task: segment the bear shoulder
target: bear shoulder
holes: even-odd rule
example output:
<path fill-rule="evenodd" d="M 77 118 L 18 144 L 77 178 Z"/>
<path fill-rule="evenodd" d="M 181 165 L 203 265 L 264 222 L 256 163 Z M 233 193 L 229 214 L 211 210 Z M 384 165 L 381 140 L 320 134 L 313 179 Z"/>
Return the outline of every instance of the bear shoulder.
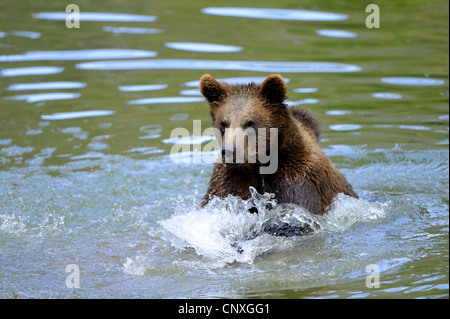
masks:
<path fill-rule="evenodd" d="M 315 116 L 310 112 L 304 109 L 297 109 L 289 108 L 290 112 L 294 119 L 298 121 L 306 127 L 310 129 L 313 133 L 317 140 L 319 140 L 321 135 L 321 130 L 318 122 Z"/>

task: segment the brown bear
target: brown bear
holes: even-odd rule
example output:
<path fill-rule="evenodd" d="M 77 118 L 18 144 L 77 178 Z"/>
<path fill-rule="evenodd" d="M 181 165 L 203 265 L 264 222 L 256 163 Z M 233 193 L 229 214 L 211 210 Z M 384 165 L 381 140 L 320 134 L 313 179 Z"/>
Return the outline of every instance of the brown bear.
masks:
<path fill-rule="evenodd" d="M 212 127 L 216 129 L 216 137 L 222 152 L 214 166 L 209 185 L 201 207 L 208 203 L 214 195 L 223 198 L 230 194 L 248 200 L 251 196 L 249 188 L 253 187 L 260 193 L 273 193 L 278 203 L 292 203 L 300 205 L 312 213 L 323 215 L 337 194 L 341 193 L 358 198 L 352 187 L 341 172 L 340 173 L 321 149 L 319 145 L 320 130 L 317 122 L 312 114 L 303 109 L 294 109 L 285 105 L 286 93 L 286 85 L 281 75 L 272 75 L 266 78 L 262 84 L 231 84 L 216 81 L 210 74 L 204 74 L 200 81 L 200 90 L 209 103 Z M 242 161 L 234 163 L 232 159 L 236 157 L 236 140 L 243 135 L 245 140 L 244 147 L 249 150 L 248 133 L 252 129 L 258 131 L 258 137 L 263 136 L 270 140 L 265 141 L 262 152 L 258 152 L 254 161 L 249 161 L 248 156 Z M 273 145 L 277 154 L 270 154 L 271 161 L 277 160 L 277 169 L 269 173 L 261 174 L 261 168 L 268 166 L 261 159 L 263 155 L 267 155 L 267 151 L 272 152 Z M 271 128 L 276 130 L 275 139 L 268 133 Z M 260 130 L 265 128 L 265 133 L 261 135 Z M 261 143 L 258 138 L 257 147 Z M 227 130 L 233 133 L 227 134 Z"/>

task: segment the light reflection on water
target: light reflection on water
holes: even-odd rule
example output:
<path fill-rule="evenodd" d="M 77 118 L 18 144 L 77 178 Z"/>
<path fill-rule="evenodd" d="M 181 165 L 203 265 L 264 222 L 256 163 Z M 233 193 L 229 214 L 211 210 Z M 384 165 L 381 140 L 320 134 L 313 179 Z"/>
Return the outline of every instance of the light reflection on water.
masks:
<path fill-rule="evenodd" d="M 141 69 L 145 70 L 154 69 L 191 70 L 234 70 L 264 72 L 295 73 L 336 73 L 359 72 L 363 69 L 355 65 L 341 63 L 323 62 L 306 62 L 252 61 L 217 61 L 213 60 L 161 59 L 155 59 L 153 60 L 104 61 L 80 63 L 75 66 L 79 69 L 88 70 L 137 70 Z"/>
<path fill-rule="evenodd" d="M 332 130 L 337 131 L 353 131 L 358 130 L 362 128 L 362 126 L 358 124 L 337 124 L 333 125 L 331 125 L 328 127 Z"/>
<path fill-rule="evenodd" d="M 112 115 L 116 113 L 116 111 L 106 110 L 90 110 L 88 111 L 83 111 L 65 112 L 43 115 L 40 117 L 44 120 L 64 120 L 71 119 L 86 118 L 91 117 L 108 116 Z"/>
<path fill-rule="evenodd" d="M 309 98 L 308 99 L 304 99 L 296 101 L 286 101 L 286 104 L 291 107 L 303 105 L 308 104 L 315 104 L 319 103 L 319 99 Z"/>
<path fill-rule="evenodd" d="M 345 20 L 349 17 L 344 14 L 302 10 L 284 9 L 260 8 L 230 7 L 210 7 L 202 9 L 202 13 L 206 14 L 222 16 L 237 17 L 247 18 L 264 19 L 286 20 L 303 21 L 338 21 Z"/>
<path fill-rule="evenodd" d="M 388 77 L 380 79 L 383 84 L 384 83 L 398 85 L 422 86 L 437 86 L 442 85 L 445 83 L 443 80 L 428 78 L 424 78 L 404 77 Z"/>
<path fill-rule="evenodd" d="M 163 30 L 154 28 L 147 28 L 127 27 L 119 27 L 106 26 L 102 27 L 102 30 L 106 32 L 110 32 L 116 34 L 120 34 L 124 33 L 131 34 L 158 34 L 163 32 Z"/>
<path fill-rule="evenodd" d="M 143 58 L 154 57 L 158 54 L 155 52 L 143 50 L 115 49 L 93 49 L 91 50 L 78 50 L 56 51 L 31 51 L 21 55 L 8 55 L 0 56 L 0 62 L 9 62 L 32 61 L 52 61 L 75 60 L 84 60 L 107 59 L 116 59 Z"/>
<path fill-rule="evenodd" d="M 0 32 L 0 38 L 4 37 L 8 35 L 14 36 L 23 37 L 31 39 L 36 39 L 40 38 L 41 34 L 40 32 L 29 31 L 17 30 L 11 30 L 13 31 L 5 32 Z"/>
<path fill-rule="evenodd" d="M 162 90 L 168 87 L 168 85 L 164 84 L 151 84 L 147 85 L 134 85 L 120 86 L 117 88 L 121 91 L 126 92 L 134 92 L 147 91 Z"/>
<path fill-rule="evenodd" d="M 141 15 L 137 15 L 120 13 L 112 13 L 92 12 L 88 12 L 80 11 L 80 21 L 109 22 L 153 22 L 157 20 L 156 16 Z M 70 18 L 71 12 L 41 12 L 39 13 L 33 13 L 32 17 L 36 19 L 55 20 L 61 20 L 66 21 L 66 19 Z"/>
<path fill-rule="evenodd" d="M 64 67 L 42 66 L 33 66 L 29 67 L 9 68 L 3 68 L 0 72 L 0 76 L 4 77 L 23 76 L 44 75 L 61 73 L 64 69 Z"/>
<path fill-rule="evenodd" d="M 317 30 L 316 33 L 321 36 L 327 37 L 338 38 L 356 38 L 358 35 L 356 33 L 348 31 L 340 30 Z"/>
<path fill-rule="evenodd" d="M 17 83 L 9 85 L 5 90 L 12 91 L 33 90 L 37 90 L 60 89 L 69 89 L 82 88 L 86 87 L 87 83 L 77 82 L 59 81 L 61 82 L 55 82 L 21 83 Z"/>
<path fill-rule="evenodd" d="M 225 45 L 221 44 L 203 43 L 181 42 L 168 42 L 163 45 L 169 48 L 179 50 L 197 52 L 221 53 L 239 52 L 244 48 L 237 46 Z"/>
<path fill-rule="evenodd" d="M 6 97 L 5 99 L 24 101 L 28 103 L 32 103 L 46 101 L 61 100 L 76 99 L 80 97 L 81 95 L 80 93 L 60 92 L 56 92 L 52 93 L 46 93 L 28 94 L 12 96 Z"/>
<path fill-rule="evenodd" d="M 203 97 L 157 97 L 153 98 L 148 98 L 133 100 L 129 101 L 128 104 L 133 105 L 157 104 L 161 104 L 188 103 L 200 102 L 205 101 Z"/>
<path fill-rule="evenodd" d="M 392 99 L 396 100 L 401 99 L 404 97 L 400 94 L 393 93 L 383 92 L 372 93 L 372 97 L 382 99 Z"/>
<path fill-rule="evenodd" d="M 369 30 L 364 25 L 364 12 L 358 8 L 335 13 L 314 10 L 328 7 L 325 2 L 309 10 L 229 7 L 189 8 L 178 11 L 161 2 L 158 10 L 146 3 L 141 11 L 152 15 L 128 15 L 129 5 L 117 2 L 117 13 L 81 11 L 81 30 L 65 29 L 64 22 L 70 13 L 42 12 L 24 16 L 7 10 L 0 37 L 0 85 L 0 275 L 2 282 L 0 297 L 73 298 L 74 292 L 64 286 L 66 264 L 78 263 L 83 270 L 81 297 L 92 298 L 250 297 L 369 298 L 448 297 L 448 74 L 431 62 L 445 60 L 438 42 L 448 43 L 433 26 L 438 23 L 434 10 L 431 24 L 414 15 L 405 20 L 421 21 L 421 31 L 413 28 Z M 192 120 L 209 121 L 207 104 L 198 90 L 198 78 L 206 71 L 225 83 L 261 83 L 269 73 L 281 73 L 288 84 L 288 105 L 310 108 L 318 117 L 324 131 L 323 148 L 361 195 L 361 200 L 339 198 L 330 215 L 326 217 L 324 231 L 313 236 L 291 239 L 267 236 L 247 237 L 263 220 L 238 209 L 239 200 L 231 198 L 211 210 L 198 209 L 217 151 L 199 151 L 193 146 L 211 142 L 215 137 L 194 135 L 170 139 L 172 127 L 192 127 Z M 377 264 L 382 272 L 381 288 L 368 290 L 365 286 L 367 264 Z M 306 218 L 300 209 L 282 211 L 280 218 Z M 422 63 L 424 57 L 418 43 L 425 45 L 428 63 Z M 172 147 L 184 145 L 183 152 L 169 154 Z M 15 21 L 24 21 L 25 32 Z M 244 249 L 242 253 L 235 249 L 237 242 Z M 107 60 L 75 63 L 86 60 Z"/>

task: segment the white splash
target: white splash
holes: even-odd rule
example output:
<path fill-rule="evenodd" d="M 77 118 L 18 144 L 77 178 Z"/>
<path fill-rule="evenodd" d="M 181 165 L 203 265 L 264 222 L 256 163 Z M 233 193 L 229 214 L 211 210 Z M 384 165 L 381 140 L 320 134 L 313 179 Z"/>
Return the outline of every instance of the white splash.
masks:
<path fill-rule="evenodd" d="M 272 194 L 258 194 L 255 189 L 251 188 L 252 198 L 248 202 L 230 195 L 225 199 L 214 198 L 203 208 L 195 208 L 184 211 L 178 212 L 168 219 L 160 222 L 172 246 L 181 251 L 188 249 L 192 249 L 208 263 L 208 267 L 221 267 L 236 262 L 252 264 L 256 257 L 268 252 L 288 249 L 306 236 L 291 236 L 288 232 L 299 234 L 302 230 L 307 234 L 323 232 L 331 232 L 344 231 L 359 222 L 370 222 L 386 216 L 386 203 L 373 203 L 365 200 L 353 198 L 342 194 L 338 195 L 330 207 L 328 213 L 323 216 L 313 215 L 298 205 L 290 204 L 276 204 Z M 256 207 L 259 213 L 252 213 L 248 211 L 249 205 Z M 272 236 L 279 230 L 284 232 L 284 236 Z"/>

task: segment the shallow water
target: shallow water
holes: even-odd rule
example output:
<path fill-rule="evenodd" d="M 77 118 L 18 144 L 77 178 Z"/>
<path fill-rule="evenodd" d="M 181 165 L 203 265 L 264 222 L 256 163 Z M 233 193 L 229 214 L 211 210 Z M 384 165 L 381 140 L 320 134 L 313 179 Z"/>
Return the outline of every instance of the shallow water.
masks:
<path fill-rule="evenodd" d="M 448 3 L 411 1 L 406 4 L 381 4 L 381 29 L 367 29 L 364 22 L 368 13 L 360 5 L 305 1 L 302 7 L 287 1 L 258 3 L 259 10 L 249 10 L 255 3 L 233 2 L 220 9 L 198 1 L 159 1 L 136 5 L 119 1 L 99 7 L 89 2 L 78 1 L 82 12 L 79 30 L 65 27 L 65 3 L 23 0 L 13 5 L 1 5 L 0 57 L 0 298 L 443 298 L 448 298 L 449 143 L 448 118 Z M 208 108 L 197 89 L 199 76 L 207 72 L 232 83 L 260 82 L 271 73 L 282 73 L 288 81 L 288 105 L 306 107 L 318 115 L 323 131 L 322 148 L 354 186 L 361 199 L 338 196 L 326 216 L 315 216 L 293 205 L 279 205 L 273 210 L 263 209 L 271 200 L 269 194 L 253 194 L 261 213 L 248 214 L 243 201 L 233 196 L 202 209 L 198 208 L 207 186 L 215 153 L 206 146 L 213 142 L 210 135 L 199 136 L 209 127 Z M 311 225 L 316 231 L 309 236 L 279 237 L 263 232 L 267 225 Z M 67 265 L 79 265 L 80 289 L 66 287 Z M 366 287 L 374 268 L 379 271 L 379 287 Z M 185 128 L 191 136 L 179 138 L 170 135 L 174 128 Z M 201 120 L 202 129 L 196 132 L 193 120 Z M 183 152 L 170 154 L 174 148 Z"/>

